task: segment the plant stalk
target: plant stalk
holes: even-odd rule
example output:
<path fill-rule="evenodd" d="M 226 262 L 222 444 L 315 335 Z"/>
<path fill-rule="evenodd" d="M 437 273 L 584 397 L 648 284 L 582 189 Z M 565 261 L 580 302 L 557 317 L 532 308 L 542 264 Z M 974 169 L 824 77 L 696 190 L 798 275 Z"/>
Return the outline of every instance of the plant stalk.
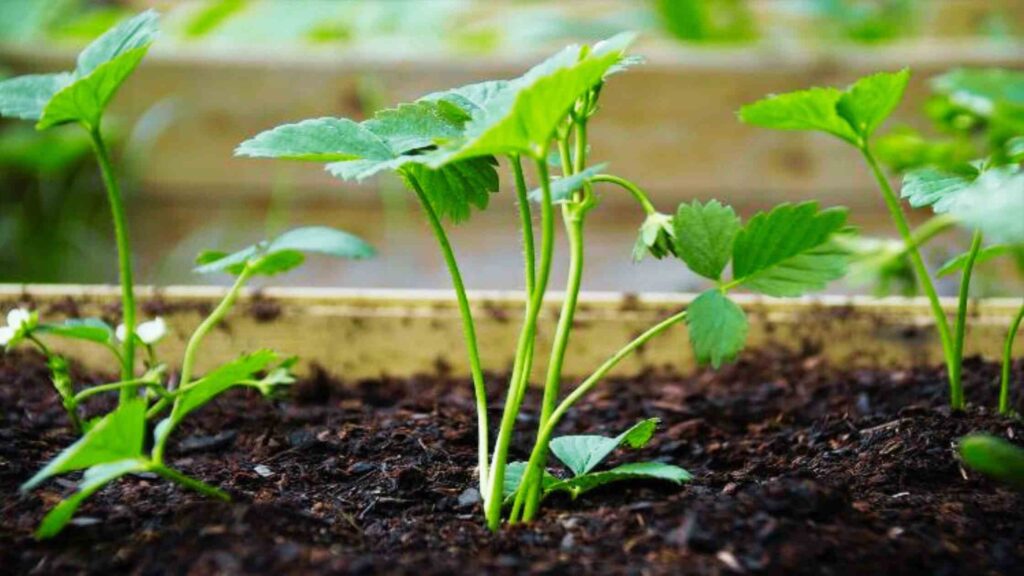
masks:
<path fill-rule="evenodd" d="M 495 532 L 501 524 L 502 496 L 509 446 L 532 366 L 533 346 L 536 335 L 536 323 L 549 280 L 554 244 L 554 212 L 551 196 L 550 177 L 546 161 L 546 153 L 536 156 L 535 161 L 542 192 L 541 213 L 541 242 L 540 263 L 535 288 L 531 296 L 517 346 L 516 358 L 493 456 L 490 482 L 484 499 L 487 527 Z"/>
<path fill-rule="evenodd" d="M 407 179 L 419 200 L 442 252 L 456 296 L 460 313 L 464 338 L 467 349 L 473 383 L 478 423 L 478 467 L 480 491 L 483 496 L 490 477 L 488 461 L 489 457 L 489 433 L 487 396 L 478 346 L 474 320 L 460 270 L 451 245 L 441 222 L 424 191 L 416 179 L 407 174 Z"/>
<path fill-rule="evenodd" d="M 528 192 L 520 156 L 513 154 L 510 158 L 514 173 L 518 207 L 520 216 L 523 246 L 525 287 L 528 299 L 534 289 L 536 281 L 536 257 L 531 209 L 529 203 Z"/>
<path fill-rule="evenodd" d="M 951 405 L 954 410 L 963 410 L 965 403 L 962 381 L 962 368 L 964 344 L 966 332 L 967 312 L 969 301 L 969 292 L 971 280 L 975 263 L 982 245 L 983 237 L 981 231 L 976 231 L 973 235 L 967 262 L 964 267 L 960 284 L 954 340 L 953 370 L 950 375 L 950 387 Z"/>
<path fill-rule="evenodd" d="M 602 182 L 616 185 L 624 189 L 632 195 L 642 208 L 647 215 L 653 214 L 657 211 L 644 192 L 634 183 L 624 178 L 609 174 L 598 174 L 589 180 L 594 183 Z"/>
<path fill-rule="evenodd" d="M 123 344 L 121 377 L 125 382 L 134 379 L 135 347 L 135 338 L 131 337 L 135 332 L 136 317 L 132 265 L 132 260 L 125 208 L 119 185 L 115 175 L 108 151 L 98 127 L 88 129 L 106 189 L 112 217 L 118 254 L 119 272 L 122 294 L 122 314 L 127 336 Z M 120 393 L 120 402 L 124 402 L 128 399 L 136 395 L 137 389 L 129 386 L 122 389 Z"/>
<path fill-rule="evenodd" d="M 606 361 L 559 404 L 540 433 L 523 474 L 522 486 L 527 486 L 527 479 L 534 477 L 539 477 L 552 435 L 560 420 L 571 407 L 591 390 L 613 369 L 625 358 L 653 338 L 677 323 L 685 319 L 687 312 L 684 310 L 661 321 L 627 344 Z M 525 498 L 527 491 L 520 489 L 515 496 L 517 501 Z M 531 521 L 535 516 L 524 513 L 522 519 L 525 523 Z"/>
<path fill-rule="evenodd" d="M 948 375 L 952 386 L 954 377 L 954 351 L 949 322 L 943 309 L 933 282 L 925 264 L 919 248 L 916 243 L 899 200 L 870 150 L 865 143 L 860 149 L 880 188 L 887 208 L 905 245 L 911 247 L 908 252 L 915 272 L 929 302 L 939 335 L 946 363 Z M 951 396 L 951 406 L 958 409 L 953 403 L 954 398 Z"/>
<path fill-rule="evenodd" d="M 1009 328 L 1006 338 L 1003 352 L 999 401 L 999 413 L 1003 415 L 1007 415 L 1011 414 L 1010 399 L 1010 386 L 1013 346 L 1018 331 L 1024 318 L 1024 304 L 1022 304 Z"/>
<path fill-rule="evenodd" d="M 220 489 L 209 485 L 203 482 L 158 463 L 150 465 L 149 470 L 166 479 L 172 481 L 209 497 L 215 498 L 225 502 L 230 502 L 231 498 L 227 493 Z"/>

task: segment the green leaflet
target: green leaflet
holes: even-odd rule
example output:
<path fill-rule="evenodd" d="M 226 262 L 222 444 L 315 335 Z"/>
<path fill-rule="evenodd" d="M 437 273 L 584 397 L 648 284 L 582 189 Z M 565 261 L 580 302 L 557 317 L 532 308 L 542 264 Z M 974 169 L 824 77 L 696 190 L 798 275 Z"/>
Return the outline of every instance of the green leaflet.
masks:
<path fill-rule="evenodd" d="M 522 481 L 522 477 L 528 463 L 523 461 L 507 463 L 503 487 L 503 499 L 507 500 L 514 496 Z M 544 492 L 548 492 L 549 487 L 561 481 L 545 469 L 543 474 L 542 485 Z"/>
<path fill-rule="evenodd" d="M 969 468 L 992 478 L 1024 490 L 1024 448 L 990 435 L 984 434 L 974 434 L 961 439 L 959 445 L 959 451 L 964 462 Z"/>
<path fill-rule="evenodd" d="M 1024 73 L 1014 70 L 992 68 L 988 69 L 973 69 L 961 68 L 950 71 L 931 80 L 932 88 L 938 93 L 946 95 L 953 103 L 985 118 L 991 117 L 1000 103 L 1024 105 Z"/>
<path fill-rule="evenodd" d="M 640 422 L 616 437 L 612 438 L 595 435 L 580 435 L 564 436 L 553 439 L 550 443 L 551 452 L 571 470 L 577 477 L 590 471 L 621 445 L 627 445 L 632 448 L 640 448 L 647 444 L 653 435 L 659 419 L 653 418 Z"/>
<path fill-rule="evenodd" d="M 586 492 L 611 483 L 632 480 L 642 480 L 646 479 L 667 481 L 678 484 L 692 480 L 692 476 L 689 472 L 678 466 L 657 462 L 641 462 L 624 464 L 606 471 L 595 472 L 556 482 L 550 485 L 545 484 L 545 492 L 565 491 L 569 493 L 574 499 Z"/>
<path fill-rule="evenodd" d="M 293 229 L 273 239 L 250 246 L 231 254 L 214 251 L 205 252 L 199 255 L 195 272 L 202 274 L 221 272 L 237 275 L 248 265 L 253 273 L 268 276 L 288 271 L 302 264 L 304 251 L 342 258 L 355 259 L 369 258 L 375 255 L 374 249 L 358 237 L 329 227 L 314 226 Z"/>
<path fill-rule="evenodd" d="M 733 361 L 745 345 L 749 326 L 744 311 L 718 289 L 712 289 L 703 293 L 691 303 L 687 310 L 686 322 L 690 341 L 699 364 L 710 364 L 717 370 L 723 363 Z"/>
<path fill-rule="evenodd" d="M 113 342 L 114 338 L 114 329 L 100 319 L 94 318 L 86 319 L 69 319 L 60 324 L 46 324 L 39 326 L 38 332 L 42 334 L 89 341 L 103 344 Z"/>
<path fill-rule="evenodd" d="M 733 243 L 741 228 L 741 221 L 732 208 L 721 204 L 716 199 L 704 204 L 696 200 L 691 204 L 681 204 L 678 208 L 674 221 L 675 243 L 676 252 L 692 271 L 708 279 L 719 280 L 724 269 L 732 256 Z"/>
<path fill-rule="evenodd" d="M 36 537 L 40 539 L 48 539 L 59 533 L 70 520 L 83 501 L 107 484 L 127 474 L 146 471 L 150 465 L 147 459 L 133 458 L 95 465 L 87 469 L 76 493 L 62 501 L 45 516 L 36 532 Z"/>
<path fill-rule="evenodd" d="M 522 76 L 503 85 L 486 85 L 486 97 L 477 99 L 473 104 L 472 120 L 466 125 L 464 145 L 450 149 L 448 154 L 436 160 L 433 166 L 439 166 L 451 161 L 479 156 L 519 154 L 542 158 L 555 131 L 578 99 L 603 81 L 607 74 L 623 60 L 625 51 L 635 38 L 633 34 L 620 34 L 596 45 L 588 51 L 578 46 L 570 46 L 536 66 Z M 449 100 L 462 105 L 468 100 L 449 95 Z"/>
<path fill-rule="evenodd" d="M 40 120 L 47 103 L 63 88 L 71 81 L 72 75 L 65 72 L 53 74 L 38 74 L 21 76 L 2 81 L 0 81 L 0 116 L 28 120 Z"/>
<path fill-rule="evenodd" d="M 87 46 L 78 56 L 75 73 L 77 78 L 81 78 L 92 73 L 103 64 L 115 59 L 125 53 L 148 46 L 154 41 L 157 34 L 159 17 L 158 13 L 152 10 L 147 10 L 113 27 Z"/>
<path fill-rule="evenodd" d="M 916 208 L 931 206 L 936 213 L 947 213 L 955 202 L 957 197 L 972 185 L 981 173 L 975 165 L 968 165 L 959 173 L 949 172 L 930 167 L 915 170 L 905 174 L 900 195 Z"/>
<path fill-rule="evenodd" d="M 902 99 L 910 77 L 909 68 L 895 73 L 879 73 L 859 79 L 855 84 L 845 91 L 836 105 L 836 111 L 864 139 L 869 138 L 899 104 Z"/>
<path fill-rule="evenodd" d="M 490 100 L 502 94 L 508 89 L 509 81 L 503 80 L 486 81 L 444 91 L 432 93 L 425 96 L 419 100 L 431 102 L 444 101 L 454 105 L 464 112 L 466 121 L 470 119 L 474 113 L 482 113 Z"/>
<path fill-rule="evenodd" d="M 559 178 L 553 178 L 550 183 L 550 192 L 553 203 L 562 203 L 570 199 L 573 193 L 581 189 L 588 180 L 601 173 L 606 169 L 608 163 L 602 163 L 597 165 L 591 166 L 577 173 L 570 176 Z M 529 199 L 534 202 L 538 203 L 542 202 L 543 194 L 542 190 L 538 188 L 529 193 Z"/>
<path fill-rule="evenodd" d="M 997 244 L 982 248 L 976 256 L 975 265 L 991 260 L 1003 255 L 1012 254 L 1022 248 L 1009 244 Z M 948 275 L 962 270 L 966 264 L 970 256 L 970 252 L 965 252 L 947 261 L 936 271 L 936 275 L 940 277 Z"/>
<path fill-rule="evenodd" d="M 497 161 L 493 156 L 485 156 L 452 163 L 435 170 L 421 164 L 408 164 L 400 172 L 404 178 L 415 181 L 423 190 L 434 210 L 442 217 L 457 223 L 469 219 L 471 206 L 483 210 L 487 208 L 490 198 L 490 194 L 498 191 L 500 184 L 496 169 Z"/>
<path fill-rule="evenodd" d="M 815 290 L 820 290 L 830 281 L 839 278 L 845 273 L 849 258 L 849 252 L 833 240 L 833 235 L 844 229 L 848 210 L 841 208 L 819 210 L 816 201 L 797 204 L 784 203 L 767 212 L 756 214 L 737 235 L 733 245 L 733 282 L 751 290 L 772 296 L 797 296 Z"/>
<path fill-rule="evenodd" d="M 116 409 L 98 421 L 80 439 L 60 453 L 41 470 L 21 486 L 22 491 L 31 490 L 49 477 L 59 474 L 91 467 L 100 464 L 139 457 L 142 453 L 145 425 L 146 402 L 141 397 L 124 402 Z"/>
<path fill-rule="evenodd" d="M 393 158 L 394 153 L 380 138 L 362 125 L 351 120 L 340 118 L 317 118 L 275 127 L 241 143 L 235 150 L 235 156 L 259 158 L 275 158 L 321 162 L 328 162 L 367 158 L 375 160 L 387 160 Z"/>
<path fill-rule="evenodd" d="M 57 92 L 44 108 L 42 116 L 36 125 L 39 130 L 70 122 L 81 122 L 91 129 L 98 127 L 106 106 L 122 84 L 138 65 L 148 50 L 148 45 L 130 51 L 100 65 L 88 75 L 74 81 Z"/>
<path fill-rule="evenodd" d="M 909 79 L 909 71 L 905 69 L 894 73 L 879 73 L 862 78 L 844 90 L 833 88 L 815 88 L 771 96 L 741 108 L 738 116 L 745 123 L 778 130 L 822 131 L 831 134 L 857 146 L 873 134 L 900 102 Z"/>
<path fill-rule="evenodd" d="M 251 379 L 255 374 L 264 370 L 279 359 L 275 352 L 268 350 L 263 350 L 243 356 L 229 363 L 222 365 L 202 378 L 188 385 L 183 393 L 178 406 L 176 417 L 179 422 L 189 413 L 243 380 Z"/>
<path fill-rule="evenodd" d="M 950 212 L 969 227 L 981 231 L 987 240 L 994 242 L 1018 244 L 1024 243 L 1024 220 L 1021 216 L 1024 212 L 1024 173 L 1019 166 L 1006 166 L 985 171 L 973 185 L 958 195 Z"/>

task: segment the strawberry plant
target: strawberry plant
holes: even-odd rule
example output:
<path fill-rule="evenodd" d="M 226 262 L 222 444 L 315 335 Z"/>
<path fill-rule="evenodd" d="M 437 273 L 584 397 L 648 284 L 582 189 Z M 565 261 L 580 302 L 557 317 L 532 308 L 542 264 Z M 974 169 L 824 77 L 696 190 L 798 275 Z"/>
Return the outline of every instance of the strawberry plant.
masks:
<path fill-rule="evenodd" d="M 115 329 L 101 319 L 73 319 L 58 323 L 43 323 L 35 311 L 18 308 L 7 313 L 5 326 L 0 327 L 0 343 L 7 351 L 23 344 L 34 346 L 48 359 L 53 385 L 74 428 L 83 435 L 20 487 L 27 492 L 56 475 L 85 470 L 76 492 L 59 503 L 45 516 L 36 534 L 46 539 L 60 532 L 84 500 L 110 482 L 130 474 L 154 474 L 211 497 L 228 500 L 228 494 L 169 466 L 164 456 L 172 433 L 185 417 L 228 389 L 239 386 L 254 388 L 266 396 L 294 380 L 288 370 L 295 362 L 266 349 L 244 355 L 199 377 L 194 374 L 195 361 L 206 336 L 232 309 L 247 282 L 254 277 L 278 275 L 302 265 L 306 252 L 358 259 L 370 257 L 374 251 L 360 239 L 341 231 L 323 227 L 298 228 L 234 253 L 208 252 L 199 255 L 197 273 L 228 273 L 237 279 L 218 305 L 190 336 L 183 356 L 180 374 L 174 379 L 155 349 L 168 330 L 162 318 L 136 324 L 131 258 L 124 207 L 111 161 L 99 128 L 105 106 L 141 60 L 156 34 L 157 13 L 150 11 L 122 23 L 88 46 L 79 56 L 75 72 L 23 76 L 0 83 L 0 115 L 36 120 L 39 129 L 66 123 L 79 123 L 89 134 L 101 168 L 113 216 L 121 278 L 123 323 Z M 122 374 L 119 381 L 76 389 L 67 361 L 48 346 L 49 339 L 72 339 L 90 342 L 108 349 Z M 79 410 L 92 397 L 114 391 L 120 398 L 118 406 L 106 415 L 83 422 Z M 138 376 L 136 358 L 141 349 L 146 371 Z M 150 427 L 153 435 L 148 454 L 144 449 Z"/>
<path fill-rule="evenodd" d="M 625 53 L 633 38 L 626 33 L 591 46 L 570 46 L 515 79 L 482 82 L 435 93 L 381 112 L 362 122 L 341 118 L 319 118 L 278 126 L 242 143 L 235 153 L 246 157 L 287 159 L 325 163 L 327 171 L 343 180 L 360 181 L 387 170 L 398 174 L 418 200 L 444 257 L 458 301 L 476 401 L 478 428 L 478 479 L 487 525 L 494 531 L 505 520 L 511 523 L 534 519 L 543 495 L 564 490 L 575 496 L 609 481 L 650 478 L 681 482 L 690 478 L 685 470 L 666 463 L 640 463 L 601 472 L 591 471 L 616 445 L 644 445 L 653 431 L 654 423 L 643 424 L 643 434 L 629 432 L 617 439 L 574 436 L 551 439 L 564 413 L 598 384 L 616 365 L 657 335 L 685 321 L 698 360 L 717 366 L 734 358 L 746 343 L 747 321 L 743 311 L 727 294 L 739 288 L 774 296 L 795 296 L 819 289 L 845 272 L 848 253 L 837 240 L 847 230 L 845 209 L 820 209 L 816 203 L 786 204 L 742 222 L 733 209 L 716 201 L 685 203 L 672 215 L 659 213 L 640 186 L 589 162 L 588 127 L 599 111 L 599 99 L 609 78 L 639 62 Z M 563 362 L 569 348 L 585 260 L 587 216 L 599 205 L 598 185 L 622 189 L 638 202 L 645 215 L 633 252 L 634 258 L 675 256 L 716 285 L 685 309 L 669 316 L 626 344 L 563 398 Z M 499 159 L 505 160 L 512 174 L 523 246 L 525 307 L 500 423 L 492 443 L 480 353 L 472 310 L 455 253 L 446 233 L 445 220 L 455 224 L 488 207 L 499 186 Z M 527 463 L 508 462 L 510 445 L 533 367 L 538 317 L 549 286 L 554 250 L 557 212 L 561 217 L 568 243 L 569 272 L 543 384 L 537 439 Z M 562 480 L 546 471 L 549 451 L 566 464 L 574 476 Z M 536 186 L 531 192 L 527 182 L 527 166 L 532 166 Z M 534 227 L 534 211 L 539 211 L 539 244 Z M 732 279 L 723 279 L 723 271 L 732 264 Z"/>
<path fill-rule="evenodd" d="M 775 129 L 824 132 L 845 141 L 861 153 L 879 186 L 887 208 L 903 242 L 902 253 L 909 257 L 916 279 L 929 301 L 943 350 L 949 383 L 951 408 L 963 411 L 965 403 L 962 381 L 962 370 L 969 290 L 974 266 L 979 260 L 991 258 L 1024 242 L 1024 178 L 1015 153 L 1016 140 L 1003 138 L 999 146 L 1000 156 L 965 164 L 955 164 L 950 168 L 925 167 L 910 171 L 905 177 L 898 197 L 875 157 L 872 143 L 875 132 L 900 103 L 910 77 L 908 69 L 893 73 L 881 73 L 863 78 L 846 89 L 818 88 L 771 96 L 742 108 L 739 113 L 741 120 L 752 125 Z M 928 238 L 912 232 L 900 201 L 901 197 L 914 207 L 930 206 L 938 215 L 947 215 L 973 232 L 970 250 L 939 269 L 939 274 L 962 271 L 956 317 L 951 324 L 939 300 L 934 281 L 922 257 L 920 247 Z M 1004 350 L 1000 411 L 1009 411 L 1008 385 L 1010 356 L 1014 339 L 1024 313 L 1023 305 L 1008 333 Z M 985 238 L 997 243 L 984 248 Z M 999 157 L 1005 157 L 1007 163 L 1000 163 Z"/>

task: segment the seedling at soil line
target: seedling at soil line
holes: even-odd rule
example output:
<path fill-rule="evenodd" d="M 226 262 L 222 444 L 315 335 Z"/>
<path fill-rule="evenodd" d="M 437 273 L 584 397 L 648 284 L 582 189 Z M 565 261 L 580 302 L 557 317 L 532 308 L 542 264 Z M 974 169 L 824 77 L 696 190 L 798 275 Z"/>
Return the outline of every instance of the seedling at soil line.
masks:
<path fill-rule="evenodd" d="M 383 171 L 395 171 L 416 195 L 441 248 L 459 304 L 477 405 L 479 483 L 487 526 L 499 529 L 505 502 L 512 500 L 509 523 L 534 519 L 542 496 L 557 488 L 577 495 L 594 485 L 641 477 L 681 482 L 690 478 L 684 470 L 667 464 L 648 463 L 596 473 L 573 464 L 579 457 L 595 464 L 602 460 L 580 441 L 550 439 L 563 414 L 626 357 L 652 338 L 686 320 L 697 358 L 716 366 L 735 357 L 745 342 L 747 325 L 744 313 L 726 294 L 739 286 L 768 295 L 791 296 L 819 289 L 845 272 L 846 252 L 833 239 L 845 228 L 846 210 L 819 210 L 816 204 L 782 205 L 743 224 L 732 209 L 717 202 L 684 204 L 674 215 L 659 214 L 639 185 L 605 171 L 605 164 L 588 165 L 588 127 L 607 79 L 639 61 L 625 53 L 634 35 L 623 34 L 591 46 L 570 46 L 515 79 L 483 82 L 436 93 L 379 113 L 364 122 L 338 118 L 312 119 L 271 129 L 239 145 L 237 155 L 322 162 L 338 179 L 359 181 Z M 634 249 L 634 258 L 676 256 L 717 285 L 684 310 L 670 316 L 624 346 L 560 402 L 564 359 L 568 350 L 584 266 L 586 218 L 599 201 L 594 187 L 603 184 L 621 187 L 639 203 L 646 216 Z M 455 255 L 442 220 L 458 223 L 468 218 L 473 208 L 486 209 L 492 193 L 499 191 L 498 158 L 506 159 L 515 184 L 524 256 L 525 311 L 499 428 L 492 449 L 485 390 L 473 316 Z M 560 211 L 569 247 L 569 272 L 544 383 L 537 440 L 528 463 L 508 463 L 509 448 L 533 367 L 538 318 L 548 287 L 554 252 L 556 210 Z M 544 482 L 549 447 L 577 476 L 556 485 Z M 533 166 L 537 188 L 529 192 L 524 162 Z M 536 244 L 532 203 L 540 211 L 540 242 Z M 721 281 L 722 271 L 732 261 L 733 279 Z M 623 440 L 591 440 L 612 449 Z"/>
<path fill-rule="evenodd" d="M 959 445 L 959 452 L 962 459 L 969 468 L 992 478 L 1008 484 L 1020 490 L 1024 490 L 1024 449 L 1005 440 L 985 434 L 974 434 L 961 439 Z"/>
<path fill-rule="evenodd" d="M 54 537 L 66 525 L 82 501 L 107 484 L 125 475 L 152 473 L 212 497 L 228 501 L 228 494 L 167 466 L 164 456 L 170 435 L 185 417 L 218 395 L 236 386 L 253 387 L 266 397 L 293 381 L 289 370 L 296 359 L 284 359 L 268 349 L 244 355 L 197 378 L 193 375 L 195 361 L 205 336 L 230 312 L 247 281 L 256 276 L 275 276 L 302 265 L 305 253 L 317 253 L 346 258 L 360 259 L 372 256 L 374 251 L 359 238 L 324 226 L 293 229 L 275 238 L 230 254 L 209 251 L 199 255 L 197 273 L 228 273 L 237 279 L 222 301 L 191 335 L 185 350 L 179 378 L 171 379 L 165 364 L 160 363 L 154 347 L 167 331 L 161 318 L 139 325 L 134 336 L 146 350 L 148 371 L 141 377 L 74 391 L 65 361 L 49 351 L 39 336 L 68 337 L 102 343 L 112 348 L 117 331 L 127 337 L 127 327 L 116 330 L 100 320 L 71 320 L 55 325 L 39 324 L 35 313 L 17 309 L 8 314 L 9 326 L 0 335 L 8 337 L 8 349 L 26 340 L 36 344 L 54 367 L 54 382 L 72 419 L 77 422 L 79 406 L 93 396 L 107 392 L 143 388 L 145 395 L 134 395 L 110 413 L 87 424 L 84 435 L 55 458 L 20 488 L 28 491 L 54 475 L 85 469 L 85 474 L 75 494 L 61 502 L 46 515 L 37 533 L 40 538 Z M 153 430 L 153 445 L 148 455 L 143 452 L 149 421 L 157 421 Z"/>
<path fill-rule="evenodd" d="M 844 90 L 833 88 L 816 88 L 772 96 L 743 107 L 738 115 L 749 124 L 781 130 L 821 131 L 836 136 L 859 150 L 873 173 L 912 264 L 917 280 L 929 301 L 943 349 L 949 382 L 951 408 L 964 410 L 965 402 L 962 383 L 962 369 L 969 289 L 974 266 L 987 250 L 987 256 L 1004 249 L 996 245 L 983 250 L 984 239 L 1011 244 L 1024 243 L 1024 175 L 1016 163 L 1000 164 L 994 159 L 955 167 L 954 171 L 925 168 L 908 173 L 904 181 L 901 195 L 914 207 L 931 206 L 938 215 L 948 214 L 974 232 L 969 252 L 943 267 L 943 271 L 962 270 L 956 320 L 951 325 L 942 308 L 934 283 L 921 255 L 920 244 L 926 240 L 912 233 L 898 198 L 876 159 L 871 144 L 872 136 L 901 101 L 910 76 L 908 69 L 893 73 L 880 73 L 863 78 Z M 1008 335 L 1004 356 L 1003 389 L 1008 388 L 1009 358 L 1023 308 Z M 1001 412 L 1010 409 L 1007 392 L 1000 404 Z"/>

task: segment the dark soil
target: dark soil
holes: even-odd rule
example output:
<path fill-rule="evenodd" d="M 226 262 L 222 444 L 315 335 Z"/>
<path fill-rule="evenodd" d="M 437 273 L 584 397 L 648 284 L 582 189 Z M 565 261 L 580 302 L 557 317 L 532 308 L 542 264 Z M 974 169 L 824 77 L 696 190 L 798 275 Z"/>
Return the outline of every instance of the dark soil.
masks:
<path fill-rule="evenodd" d="M 288 399 L 270 403 L 249 392 L 233 391 L 202 410 L 178 432 L 171 464 L 233 493 L 234 504 L 217 503 L 154 478 L 132 478 L 104 489 L 82 507 L 74 524 L 55 540 L 37 543 L 30 535 L 47 509 L 70 491 L 74 477 L 55 480 L 29 495 L 17 496 L 17 486 L 72 440 L 40 359 L 24 356 L 0 358 L 0 572 L 16 574 L 260 574 L 373 573 L 449 574 L 503 573 L 1019 574 L 1024 562 L 1024 496 L 962 470 L 952 449 L 958 437 L 981 429 L 1019 440 L 1024 424 L 994 416 L 996 367 L 973 359 L 966 364 L 968 398 L 975 402 L 967 415 L 951 415 L 944 407 L 947 390 L 941 369 L 837 371 L 816 358 L 759 353 L 723 370 L 684 377 L 651 374 L 634 379 L 609 381 L 563 423 L 566 432 L 616 433 L 643 417 L 661 417 L 664 426 L 648 449 L 619 457 L 666 460 L 691 470 L 696 480 L 683 488 L 654 483 L 621 485 L 589 493 L 575 502 L 559 497 L 548 501 L 539 522 L 490 534 L 481 525 L 479 504 L 474 501 L 475 420 L 469 384 L 438 376 L 399 381 L 371 381 L 345 387 L 323 374 L 297 385 Z M 522 458 L 535 422 L 524 418 L 514 457 Z M 1017 362 L 1015 391 L 1024 387 L 1024 363 Z"/>

